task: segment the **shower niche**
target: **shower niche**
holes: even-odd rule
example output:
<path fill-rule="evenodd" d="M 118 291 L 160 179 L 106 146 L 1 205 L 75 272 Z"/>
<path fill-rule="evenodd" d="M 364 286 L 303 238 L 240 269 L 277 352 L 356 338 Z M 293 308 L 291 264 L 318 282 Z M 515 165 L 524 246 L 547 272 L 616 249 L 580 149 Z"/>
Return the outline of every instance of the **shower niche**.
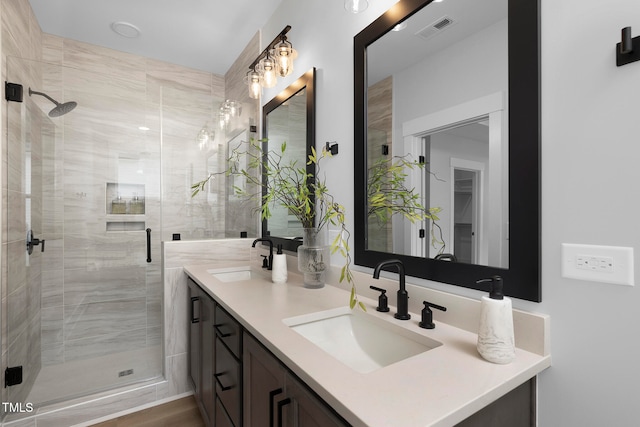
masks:
<path fill-rule="evenodd" d="M 106 211 L 108 218 L 106 225 L 107 231 L 145 231 L 145 221 L 140 221 L 140 216 L 145 214 L 145 184 L 109 183 L 106 183 Z"/>

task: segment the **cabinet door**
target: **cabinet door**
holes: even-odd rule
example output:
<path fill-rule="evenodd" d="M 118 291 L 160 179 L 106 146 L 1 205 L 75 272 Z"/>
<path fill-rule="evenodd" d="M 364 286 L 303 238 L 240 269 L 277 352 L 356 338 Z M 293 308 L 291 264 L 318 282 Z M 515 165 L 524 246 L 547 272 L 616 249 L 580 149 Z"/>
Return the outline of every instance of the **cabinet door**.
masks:
<path fill-rule="evenodd" d="M 278 403 L 285 398 L 285 371 L 278 360 L 246 332 L 243 337 L 243 361 L 244 423 L 245 427 L 272 427 L 277 426 L 275 418 Z"/>
<path fill-rule="evenodd" d="M 349 425 L 344 422 L 320 399 L 307 389 L 307 387 L 289 374 L 286 379 L 286 384 L 287 396 L 291 399 L 291 403 L 287 409 L 287 421 L 286 425 L 289 427 L 345 427 Z"/>
<path fill-rule="evenodd" d="M 216 394 L 236 427 L 241 425 L 242 413 L 242 371 L 240 362 L 237 360 L 218 335 L 216 338 L 216 350 L 215 371 L 214 376 L 216 384 Z"/>
<path fill-rule="evenodd" d="M 213 377 L 213 370 L 215 357 L 214 352 L 214 316 L 215 302 L 202 290 L 201 302 L 201 319 L 200 323 L 201 327 L 201 398 L 205 419 L 210 421 L 214 419 L 215 397 L 215 391 Z"/>
<path fill-rule="evenodd" d="M 201 362 L 200 358 L 201 352 L 200 322 L 201 304 L 201 289 L 190 279 L 188 280 L 189 312 L 189 371 L 189 377 L 197 400 L 199 399 L 201 386 L 200 381 L 200 370 Z"/>

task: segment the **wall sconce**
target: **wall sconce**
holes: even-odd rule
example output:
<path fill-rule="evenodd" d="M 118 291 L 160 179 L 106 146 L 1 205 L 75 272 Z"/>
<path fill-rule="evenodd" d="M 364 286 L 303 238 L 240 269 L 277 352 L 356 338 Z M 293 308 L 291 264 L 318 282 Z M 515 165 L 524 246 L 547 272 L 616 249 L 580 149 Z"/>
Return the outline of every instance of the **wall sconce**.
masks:
<path fill-rule="evenodd" d="M 253 62 L 249 67 L 245 80 L 249 87 L 249 96 L 253 99 L 258 99 L 261 95 L 263 87 L 270 88 L 276 85 L 278 76 L 284 77 L 292 73 L 293 69 L 293 60 L 297 57 L 297 53 L 285 35 L 292 28 L 288 24 L 272 41 Z"/>
<path fill-rule="evenodd" d="M 626 27 L 621 30 L 621 42 L 616 44 L 616 65 L 619 66 L 625 65 L 640 60 L 640 36 L 632 37 L 631 27 Z"/>
<path fill-rule="evenodd" d="M 344 6 L 347 11 L 354 13 L 359 13 L 367 9 L 368 5 L 368 1 L 366 0 L 345 0 L 344 2 Z"/>

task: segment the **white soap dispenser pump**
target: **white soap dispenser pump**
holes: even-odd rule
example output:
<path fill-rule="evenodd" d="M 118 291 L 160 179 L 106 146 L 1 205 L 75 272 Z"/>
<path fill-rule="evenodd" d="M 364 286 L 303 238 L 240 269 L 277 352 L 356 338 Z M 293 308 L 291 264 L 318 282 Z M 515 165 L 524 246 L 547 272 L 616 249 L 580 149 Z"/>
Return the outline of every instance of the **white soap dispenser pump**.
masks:
<path fill-rule="evenodd" d="M 273 256 L 272 275 L 272 282 L 277 283 L 286 283 L 288 278 L 287 266 L 286 259 L 286 254 L 283 253 L 282 246 L 281 244 L 277 244 L 277 253 Z"/>
<path fill-rule="evenodd" d="M 480 318 L 477 345 L 477 349 L 480 355 L 489 362 L 500 364 L 507 364 L 513 361 L 515 357 L 515 345 L 512 308 L 512 303 L 510 298 L 504 297 L 503 290 L 503 279 L 499 276 L 494 276 L 491 278 L 478 280 L 477 283 L 486 282 L 491 282 L 490 292 L 489 296 L 483 296 L 481 300 Z"/>

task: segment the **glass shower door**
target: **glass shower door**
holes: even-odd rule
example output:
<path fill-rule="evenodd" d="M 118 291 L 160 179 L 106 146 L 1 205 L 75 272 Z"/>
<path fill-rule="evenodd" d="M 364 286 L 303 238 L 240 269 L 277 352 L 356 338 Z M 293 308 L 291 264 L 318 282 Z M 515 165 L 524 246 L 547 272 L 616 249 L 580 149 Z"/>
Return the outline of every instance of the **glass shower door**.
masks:
<path fill-rule="evenodd" d="M 7 123 L 8 153 L 5 260 L 7 267 L 7 330 L 4 334 L 8 367 L 23 365 L 23 383 L 6 389 L 3 401 L 40 404 L 67 399 L 162 375 L 162 297 L 160 247 L 160 132 L 148 123 L 159 123 L 159 111 L 148 98 L 146 88 L 124 76 L 107 75 L 46 63 L 8 57 L 8 81 L 23 85 L 23 102 L 7 102 Z M 74 100 L 79 106 L 59 117 L 48 117 L 55 105 L 48 97 L 62 103 Z M 28 229 L 39 243 L 29 256 L 26 243 Z M 49 96 L 29 94 L 29 88 Z M 151 253 L 147 253 L 147 241 L 151 239 Z"/>

